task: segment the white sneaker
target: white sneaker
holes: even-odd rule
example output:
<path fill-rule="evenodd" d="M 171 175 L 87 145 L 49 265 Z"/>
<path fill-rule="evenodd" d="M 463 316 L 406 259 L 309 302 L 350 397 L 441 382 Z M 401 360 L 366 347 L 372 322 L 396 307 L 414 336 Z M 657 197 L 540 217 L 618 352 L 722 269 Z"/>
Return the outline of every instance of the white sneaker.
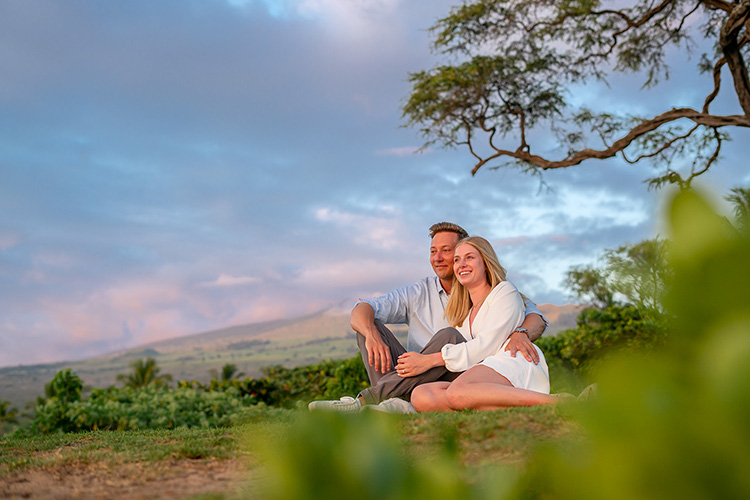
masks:
<path fill-rule="evenodd" d="M 377 405 L 368 405 L 366 408 L 376 411 L 395 414 L 412 414 L 417 412 L 411 403 L 399 398 L 392 398 L 381 402 Z"/>
<path fill-rule="evenodd" d="M 345 396 L 339 400 L 315 401 L 309 403 L 308 407 L 310 411 L 330 411 L 344 413 L 357 413 L 362 409 L 362 405 L 358 399 L 356 398 Z"/>

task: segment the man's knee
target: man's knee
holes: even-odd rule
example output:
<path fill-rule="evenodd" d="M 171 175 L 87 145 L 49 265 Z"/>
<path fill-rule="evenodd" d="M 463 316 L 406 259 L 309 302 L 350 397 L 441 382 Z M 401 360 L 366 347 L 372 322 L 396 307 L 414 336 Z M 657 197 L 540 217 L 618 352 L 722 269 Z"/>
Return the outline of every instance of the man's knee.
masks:
<path fill-rule="evenodd" d="M 466 340 L 460 332 L 456 329 L 452 327 L 448 327 L 440 330 L 434 335 L 430 341 L 430 344 L 439 345 L 456 344 L 465 342 Z"/>

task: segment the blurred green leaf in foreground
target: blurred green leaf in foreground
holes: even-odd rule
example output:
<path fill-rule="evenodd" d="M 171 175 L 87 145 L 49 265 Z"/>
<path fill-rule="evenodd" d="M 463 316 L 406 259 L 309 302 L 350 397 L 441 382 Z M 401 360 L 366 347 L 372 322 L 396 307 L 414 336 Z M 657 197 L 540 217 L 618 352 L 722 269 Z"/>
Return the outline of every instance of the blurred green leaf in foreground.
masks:
<path fill-rule="evenodd" d="M 750 328 L 750 233 L 730 233 L 723 222 L 702 197 L 691 191 L 683 191 L 672 200 L 669 217 L 672 240 L 673 287 L 666 301 L 668 311 L 674 315 L 674 331 L 664 349 L 643 357 L 631 355 L 613 359 L 596 375 L 600 385 L 599 397 L 591 403 L 577 408 L 579 416 L 591 439 L 574 445 L 551 447 L 540 452 L 515 490 L 518 498 L 595 499 L 661 499 L 750 498 Z"/>

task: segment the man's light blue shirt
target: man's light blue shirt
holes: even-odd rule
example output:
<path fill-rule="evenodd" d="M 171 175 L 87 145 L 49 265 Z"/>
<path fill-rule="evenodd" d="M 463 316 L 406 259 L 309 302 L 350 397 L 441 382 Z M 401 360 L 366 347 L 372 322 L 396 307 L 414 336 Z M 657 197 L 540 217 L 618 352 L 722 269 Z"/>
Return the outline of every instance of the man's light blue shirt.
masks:
<path fill-rule="evenodd" d="M 375 318 L 386 324 L 408 324 L 408 331 L 407 350 L 419 352 L 437 331 L 450 326 L 445 317 L 445 309 L 450 295 L 445 292 L 437 275 L 423 279 L 411 285 L 393 291 L 386 295 L 380 297 L 362 300 L 373 307 Z M 539 311 L 534 303 L 529 300 L 525 301 L 526 309 L 525 314 L 534 313 L 539 314 L 548 325 L 547 320 Z"/>

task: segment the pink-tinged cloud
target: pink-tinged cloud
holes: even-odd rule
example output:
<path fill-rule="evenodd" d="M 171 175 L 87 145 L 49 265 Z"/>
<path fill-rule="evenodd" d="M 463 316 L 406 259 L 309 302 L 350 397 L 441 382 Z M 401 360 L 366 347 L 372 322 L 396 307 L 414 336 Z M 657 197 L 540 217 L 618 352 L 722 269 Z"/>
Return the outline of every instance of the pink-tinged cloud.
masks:
<path fill-rule="evenodd" d="M 571 241 L 571 235 L 566 233 L 561 234 L 557 234 L 549 235 L 544 236 L 544 239 L 551 242 L 566 244 Z"/>
<path fill-rule="evenodd" d="M 0 251 L 9 250 L 17 245 L 21 242 L 21 238 L 19 234 L 13 233 L 7 232 L 9 233 L 0 233 Z"/>
<path fill-rule="evenodd" d="M 243 285 L 258 283 L 261 279 L 251 276 L 234 276 L 222 273 L 216 280 L 209 282 L 205 282 L 197 285 L 203 287 L 225 287 Z"/>

